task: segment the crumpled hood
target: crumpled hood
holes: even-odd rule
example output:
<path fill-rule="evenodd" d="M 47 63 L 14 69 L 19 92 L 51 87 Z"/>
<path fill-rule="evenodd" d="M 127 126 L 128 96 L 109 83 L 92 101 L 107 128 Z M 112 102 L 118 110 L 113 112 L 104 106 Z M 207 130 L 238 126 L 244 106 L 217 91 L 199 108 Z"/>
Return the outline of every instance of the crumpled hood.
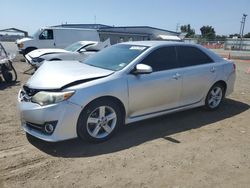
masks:
<path fill-rule="evenodd" d="M 54 61 L 52 62 L 44 62 L 43 64 L 28 81 L 25 85 L 33 89 L 42 89 L 46 90 L 55 89 L 60 89 L 64 87 L 66 85 L 73 83 L 78 83 L 98 78 L 107 76 L 113 73 L 114 71 L 104 69 L 95 67 L 76 61 Z"/>
<path fill-rule="evenodd" d="M 52 49 L 40 49 L 34 50 L 27 54 L 29 56 L 32 58 L 36 58 L 46 54 L 61 53 L 65 53 L 69 52 L 63 49 L 56 49 L 50 48 Z"/>

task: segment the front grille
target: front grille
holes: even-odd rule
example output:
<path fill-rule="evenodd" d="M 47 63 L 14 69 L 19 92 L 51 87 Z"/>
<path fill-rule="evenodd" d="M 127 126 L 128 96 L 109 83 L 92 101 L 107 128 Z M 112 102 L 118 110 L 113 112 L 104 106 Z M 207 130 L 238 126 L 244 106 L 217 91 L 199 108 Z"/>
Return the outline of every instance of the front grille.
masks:
<path fill-rule="evenodd" d="M 26 122 L 26 126 L 29 128 L 34 129 L 39 131 L 43 131 L 44 129 L 44 125 L 36 124 L 28 122 Z"/>
<path fill-rule="evenodd" d="M 26 122 L 26 126 L 30 129 L 35 131 L 46 135 L 50 135 L 53 134 L 54 131 L 56 127 L 58 121 L 49 121 L 51 122 L 46 122 L 43 124 L 37 124 L 29 122 Z M 53 127 L 54 128 L 52 132 L 47 132 L 45 127 L 46 125 L 47 124 L 51 124 Z"/>

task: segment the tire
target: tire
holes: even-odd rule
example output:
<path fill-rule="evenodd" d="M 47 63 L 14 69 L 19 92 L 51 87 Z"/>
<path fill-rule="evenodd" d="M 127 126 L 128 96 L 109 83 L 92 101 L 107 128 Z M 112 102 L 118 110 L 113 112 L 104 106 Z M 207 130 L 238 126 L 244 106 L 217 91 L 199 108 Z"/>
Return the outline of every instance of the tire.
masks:
<path fill-rule="evenodd" d="M 97 100 L 92 102 L 84 108 L 80 115 L 79 116 L 77 124 L 77 131 L 78 137 L 84 140 L 91 142 L 102 142 L 107 140 L 111 138 L 117 131 L 122 124 L 123 123 L 123 119 L 121 109 L 118 104 L 110 100 L 102 99 L 104 100 Z"/>
<path fill-rule="evenodd" d="M 7 71 L 3 72 L 2 73 L 3 77 L 6 82 L 9 83 L 13 81 L 13 76 L 11 72 Z"/>
<path fill-rule="evenodd" d="M 225 94 L 225 88 L 222 84 L 216 83 L 218 84 L 213 85 L 210 89 L 206 97 L 205 104 L 206 109 L 209 110 L 215 110 L 219 108 L 224 98 Z"/>
<path fill-rule="evenodd" d="M 2 66 L 1 70 L 2 74 L 2 75 L 4 79 L 7 83 L 9 83 L 13 81 L 13 76 L 11 72 L 9 71 L 7 66 L 3 65 Z"/>

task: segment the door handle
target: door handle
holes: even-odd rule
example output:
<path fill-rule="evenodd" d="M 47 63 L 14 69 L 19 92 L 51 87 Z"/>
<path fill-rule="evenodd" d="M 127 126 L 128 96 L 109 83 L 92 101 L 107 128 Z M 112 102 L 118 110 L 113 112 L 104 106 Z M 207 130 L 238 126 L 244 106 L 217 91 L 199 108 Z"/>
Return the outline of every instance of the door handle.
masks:
<path fill-rule="evenodd" d="M 216 70 L 215 66 L 214 68 L 213 66 L 210 70 L 210 72 L 214 73 Z"/>
<path fill-rule="evenodd" d="M 178 73 L 175 73 L 173 76 L 173 79 L 177 80 L 182 76 Z"/>
<path fill-rule="evenodd" d="M 56 46 L 56 43 L 54 41 L 54 46 Z"/>

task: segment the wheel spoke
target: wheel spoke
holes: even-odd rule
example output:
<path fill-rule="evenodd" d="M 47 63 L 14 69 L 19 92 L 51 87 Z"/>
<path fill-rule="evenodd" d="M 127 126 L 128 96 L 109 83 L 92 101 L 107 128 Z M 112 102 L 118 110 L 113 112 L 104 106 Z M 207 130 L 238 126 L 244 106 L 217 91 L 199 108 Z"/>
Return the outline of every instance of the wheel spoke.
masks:
<path fill-rule="evenodd" d="M 214 108 L 216 106 L 216 102 L 217 101 L 213 100 L 212 105 Z"/>
<path fill-rule="evenodd" d="M 99 109 L 99 116 L 100 118 L 105 117 L 105 106 L 101 106 Z"/>
<path fill-rule="evenodd" d="M 215 94 L 215 90 L 214 88 L 211 92 L 211 95 L 213 96 L 217 95 Z"/>
<path fill-rule="evenodd" d="M 107 133 L 110 133 L 112 131 L 111 127 L 110 127 L 107 125 L 106 125 L 102 127 Z"/>
<path fill-rule="evenodd" d="M 220 88 L 216 88 L 215 90 L 215 94 L 216 96 L 220 94 Z"/>
<path fill-rule="evenodd" d="M 210 104 L 215 100 L 212 98 L 207 102 Z"/>
<path fill-rule="evenodd" d="M 97 118 L 90 118 L 92 117 L 88 118 L 88 122 L 86 123 L 90 123 L 97 124 L 99 119 Z"/>
<path fill-rule="evenodd" d="M 101 126 L 97 125 L 93 131 L 93 133 L 92 131 L 93 136 L 97 136 L 101 128 Z"/>
<path fill-rule="evenodd" d="M 115 117 L 116 119 L 116 114 L 114 113 L 112 113 L 107 116 L 106 117 L 108 122 L 114 119 Z"/>
<path fill-rule="evenodd" d="M 214 99 L 219 100 L 221 100 L 221 96 L 215 96 Z"/>

